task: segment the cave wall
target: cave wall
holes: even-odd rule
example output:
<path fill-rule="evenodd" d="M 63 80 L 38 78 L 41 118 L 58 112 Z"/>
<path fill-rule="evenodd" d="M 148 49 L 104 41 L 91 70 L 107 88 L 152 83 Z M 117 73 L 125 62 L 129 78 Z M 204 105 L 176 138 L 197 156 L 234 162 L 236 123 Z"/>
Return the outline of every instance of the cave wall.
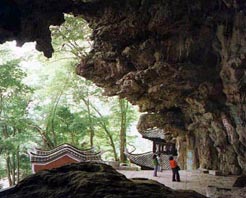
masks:
<path fill-rule="evenodd" d="M 194 168 L 220 169 L 224 174 L 238 174 L 246 171 L 246 116 L 245 94 L 246 86 L 246 58 L 246 3 L 242 0 L 160 0 L 153 1 L 147 0 L 73 0 L 57 0 L 47 1 L 15 0 L 11 4 L 4 0 L 1 4 L 17 12 L 0 11 L 0 42 L 16 39 L 20 45 L 28 41 L 37 41 L 37 49 L 43 51 L 46 56 L 51 56 L 52 50 L 48 25 L 59 25 L 64 21 L 62 13 L 72 13 L 76 15 L 82 15 L 88 22 L 93 31 L 92 40 L 94 41 L 93 48 L 87 57 L 83 58 L 77 68 L 77 74 L 93 81 L 97 85 L 104 88 L 105 92 L 108 96 L 118 95 L 139 106 L 140 111 L 143 112 L 139 129 L 140 133 L 149 128 L 158 127 L 163 129 L 176 140 L 179 150 L 179 157 L 181 165 L 186 169 L 188 156 L 192 153 Z"/>
<path fill-rule="evenodd" d="M 129 1 L 106 4 L 96 15 L 84 15 L 93 30 L 94 47 L 90 55 L 83 60 L 76 70 L 78 74 L 87 78 L 104 88 L 107 95 L 118 95 L 128 99 L 133 105 L 138 105 L 143 117 L 147 117 L 144 122 L 140 122 L 140 132 L 153 127 L 163 128 L 167 133 L 171 132 L 179 145 L 180 161 L 183 167 L 187 168 L 187 155 L 192 151 L 193 168 L 219 169 L 225 174 L 238 174 L 246 171 L 245 140 L 245 68 L 246 32 L 245 3 L 241 1 L 184 1 L 180 0 L 150 1 Z"/>

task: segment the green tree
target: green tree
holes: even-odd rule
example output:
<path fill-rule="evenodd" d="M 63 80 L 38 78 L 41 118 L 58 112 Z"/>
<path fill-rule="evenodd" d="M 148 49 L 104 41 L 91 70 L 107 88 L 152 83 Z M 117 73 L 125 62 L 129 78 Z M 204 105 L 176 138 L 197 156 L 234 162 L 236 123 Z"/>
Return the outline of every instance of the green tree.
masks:
<path fill-rule="evenodd" d="M 126 136 L 127 128 L 129 123 L 126 121 L 130 121 L 128 120 L 127 119 L 129 107 L 129 103 L 125 100 L 123 99 L 119 99 L 120 115 L 120 160 L 121 162 L 125 162 L 126 161 L 126 157 L 124 153 L 126 149 Z"/>
<path fill-rule="evenodd" d="M 73 89 L 76 90 L 73 95 L 77 104 L 83 109 L 85 106 L 84 112 L 86 112 L 87 118 L 87 130 L 90 135 L 90 146 L 93 147 L 94 145 L 94 137 L 100 137 L 96 133 L 101 134 L 99 133 L 106 134 L 102 137 L 108 137 L 101 141 L 106 141 L 108 145 L 110 145 L 115 160 L 118 160 L 118 144 L 120 147 L 120 159 L 123 163 L 126 159 L 124 153 L 126 146 L 126 132 L 129 128 L 130 122 L 134 120 L 132 108 L 127 101 L 122 99 L 117 102 L 119 100 L 115 97 L 108 100 L 108 104 L 104 103 L 102 105 L 102 100 L 106 101 L 104 97 L 101 96 L 102 90 L 94 86 L 91 82 L 78 78 L 73 84 Z M 61 53 L 65 52 L 74 56 L 77 61 L 84 57 L 87 53 L 90 44 L 89 40 L 89 36 L 91 32 L 86 23 L 82 18 L 77 17 L 74 21 L 74 17 L 70 15 L 66 15 L 66 21 L 61 27 L 52 27 L 52 33 L 56 47 Z M 110 114 L 106 115 L 102 112 L 101 108 L 112 105 L 110 103 L 116 104 L 114 109 Z M 112 127 L 115 123 L 111 122 L 110 119 L 117 120 L 117 127 Z M 101 105 L 96 105 L 95 103 L 99 103 Z M 119 144 L 116 142 L 120 142 Z"/>
<path fill-rule="evenodd" d="M 69 90 L 70 85 L 74 75 L 71 71 L 71 67 L 70 64 L 63 60 L 48 62 L 44 60 L 45 65 L 40 68 L 40 73 L 36 77 L 41 84 L 36 88 L 35 93 L 32 98 L 33 98 L 32 109 L 30 113 L 36 124 L 33 126 L 42 138 L 43 142 L 42 147 L 46 148 L 51 149 L 64 142 L 60 142 L 61 138 L 59 136 L 61 135 L 59 131 L 57 126 L 60 125 L 57 112 L 63 107 L 66 107 L 68 102 L 67 99 L 70 95 Z"/>
<path fill-rule="evenodd" d="M 89 36 L 91 31 L 83 19 L 77 17 L 76 20 L 73 16 L 65 15 L 66 21 L 61 27 L 51 27 L 53 39 L 53 45 L 56 51 L 51 59 L 47 60 L 37 52 L 29 52 L 18 60 L 11 60 L 15 55 L 10 54 L 9 48 L 4 49 L 0 46 L 0 52 L 1 56 L 0 63 L 0 155 L 3 160 L 0 163 L 0 176 L 7 176 L 11 185 L 15 184 L 26 175 L 30 174 L 30 162 L 27 150 L 35 146 L 42 147 L 46 149 L 50 149 L 60 144 L 67 142 L 79 147 L 95 147 L 107 151 L 106 156 L 115 160 L 126 161 L 123 154 L 127 143 L 130 139 L 128 132 L 135 115 L 132 111 L 132 107 L 124 100 L 120 100 L 116 97 L 108 98 L 102 95 L 103 91 L 91 82 L 80 77 L 75 74 L 75 65 L 86 55 L 89 50 L 90 46 Z M 25 72 L 21 69 L 26 68 Z"/>
<path fill-rule="evenodd" d="M 137 119 L 137 115 L 138 115 L 136 110 L 127 100 L 117 97 L 115 97 L 115 99 L 112 104 L 111 109 L 112 114 L 111 119 L 112 123 L 114 123 L 114 130 L 116 134 L 118 134 L 119 150 L 120 162 L 126 162 L 127 158 L 126 160 L 125 152 L 127 144 L 130 143 L 133 137 L 128 134 L 130 132 L 132 124 Z"/>
<path fill-rule="evenodd" d="M 69 108 L 70 107 L 60 106 L 57 111 L 57 115 L 55 120 L 56 126 L 56 131 L 59 131 L 60 135 L 59 138 L 60 136 L 59 142 L 62 143 L 66 142 L 71 144 L 74 145 L 78 145 L 80 144 L 79 140 L 83 139 L 83 138 L 85 135 L 85 131 L 86 127 L 83 115 L 81 112 L 77 113 L 72 113 Z"/>
<path fill-rule="evenodd" d="M 20 163 L 22 158 L 20 157 L 23 152 L 22 148 L 23 148 L 22 144 L 28 139 L 28 135 L 25 131 L 29 124 L 29 120 L 27 116 L 27 109 L 29 101 L 29 97 L 31 92 L 30 88 L 21 81 L 25 78 L 25 74 L 20 68 L 18 60 L 12 60 L 0 65 L 0 122 L 1 144 L 1 155 L 4 156 L 8 179 L 10 185 L 14 185 L 19 181 L 21 174 L 21 167 Z"/>
<path fill-rule="evenodd" d="M 75 75 L 74 65 L 79 62 L 80 58 L 84 56 L 88 47 L 88 37 L 90 33 L 90 30 L 83 19 L 79 17 L 75 19 L 72 15 L 65 15 L 66 22 L 60 26 L 55 26 L 51 27 L 52 35 L 52 40 L 55 52 L 50 60 L 47 60 L 42 57 L 38 57 L 43 66 L 40 70 L 38 76 L 39 82 L 34 99 L 36 101 L 36 105 L 34 108 L 34 112 L 41 116 L 37 119 L 37 123 L 34 127 L 43 139 L 43 146 L 50 149 L 61 143 L 58 139 L 62 139 L 58 136 L 62 136 L 58 130 L 59 123 L 57 117 L 57 112 L 58 108 L 67 106 L 68 99 L 72 92 L 71 88 L 73 81 L 78 82 Z M 87 109 L 89 122 L 87 122 L 90 129 L 90 143 L 93 147 L 93 142 L 94 132 L 92 124 L 92 119 L 90 116 L 90 107 L 88 98 L 86 98 L 85 103 Z M 69 103 L 73 103 L 73 101 L 69 101 Z"/>
<path fill-rule="evenodd" d="M 70 15 L 65 15 L 65 22 L 60 26 L 55 26 L 51 27 L 52 35 L 52 43 L 55 49 L 56 53 L 62 54 L 66 54 L 65 58 L 71 59 L 75 59 L 79 62 L 87 53 L 89 50 L 91 46 L 91 42 L 90 38 L 92 31 L 88 26 L 87 22 L 81 17 L 77 16 L 76 19 L 74 16 Z"/>

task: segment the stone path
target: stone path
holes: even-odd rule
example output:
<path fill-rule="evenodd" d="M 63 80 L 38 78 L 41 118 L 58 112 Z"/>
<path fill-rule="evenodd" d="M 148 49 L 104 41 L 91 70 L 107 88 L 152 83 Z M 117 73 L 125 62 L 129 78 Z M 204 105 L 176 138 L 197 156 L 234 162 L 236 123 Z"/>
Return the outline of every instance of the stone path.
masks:
<path fill-rule="evenodd" d="M 158 172 L 158 177 L 153 177 L 153 171 L 149 170 L 142 171 L 124 171 L 120 170 L 119 172 L 123 174 L 128 178 L 146 178 L 155 180 L 173 189 L 193 190 L 197 192 L 206 196 L 207 196 L 207 186 L 213 186 L 227 188 L 233 187 L 232 186 L 237 178 L 237 176 L 219 176 L 209 175 L 211 174 L 200 173 L 200 171 L 191 171 L 181 170 L 180 173 L 181 182 L 172 182 L 172 171 L 170 170 L 165 170 L 162 172 Z"/>

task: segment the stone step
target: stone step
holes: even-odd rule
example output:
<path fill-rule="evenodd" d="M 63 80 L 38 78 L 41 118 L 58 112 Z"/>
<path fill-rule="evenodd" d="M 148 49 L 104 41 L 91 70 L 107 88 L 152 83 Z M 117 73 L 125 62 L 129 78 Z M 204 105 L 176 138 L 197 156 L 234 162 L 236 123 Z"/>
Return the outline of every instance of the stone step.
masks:
<path fill-rule="evenodd" d="M 208 174 L 209 172 L 209 170 L 207 169 L 199 169 L 200 174 L 201 173 Z"/>
<path fill-rule="evenodd" d="M 209 170 L 209 174 L 216 176 L 222 176 L 222 175 L 221 171 L 217 170 Z"/>

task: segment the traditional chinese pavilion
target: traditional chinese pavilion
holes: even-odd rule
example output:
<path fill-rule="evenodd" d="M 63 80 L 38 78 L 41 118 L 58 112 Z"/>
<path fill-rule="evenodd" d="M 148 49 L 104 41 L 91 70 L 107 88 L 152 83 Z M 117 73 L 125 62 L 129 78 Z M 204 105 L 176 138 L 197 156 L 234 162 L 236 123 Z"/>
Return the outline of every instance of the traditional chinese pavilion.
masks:
<path fill-rule="evenodd" d="M 81 150 L 69 144 L 63 144 L 51 150 L 44 150 L 36 148 L 33 152 L 29 152 L 32 168 L 33 172 L 35 173 L 42 170 L 46 169 L 50 169 L 62 166 L 67 164 L 74 163 L 89 161 L 101 161 L 101 152 L 96 152 L 92 149 Z"/>
<path fill-rule="evenodd" d="M 168 133 L 163 130 L 165 129 L 154 128 L 153 129 L 149 129 L 142 132 L 141 133 L 143 138 L 151 140 L 153 142 L 153 146 L 152 151 L 154 153 L 166 154 L 176 156 L 177 154 L 177 150 L 175 146 L 175 140 L 173 140 L 171 134 Z"/>
<path fill-rule="evenodd" d="M 174 156 L 175 160 L 177 155 L 177 150 L 175 146 L 175 140 L 173 140 L 171 134 L 169 138 L 169 134 L 162 129 L 156 128 L 152 128 L 154 129 L 149 129 L 141 132 L 143 138 L 151 140 L 153 143 L 152 151 L 144 153 L 136 154 L 135 154 L 128 152 L 125 153 L 129 160 L 133 163 L 141 167 L 141 169 L 153 169 L 153 167 L 152 158 L 154 153 L 160 155 L 162 169 L 164 170 L 166 169 L 170 169 L 169 162 L 169 156 Z"/>

